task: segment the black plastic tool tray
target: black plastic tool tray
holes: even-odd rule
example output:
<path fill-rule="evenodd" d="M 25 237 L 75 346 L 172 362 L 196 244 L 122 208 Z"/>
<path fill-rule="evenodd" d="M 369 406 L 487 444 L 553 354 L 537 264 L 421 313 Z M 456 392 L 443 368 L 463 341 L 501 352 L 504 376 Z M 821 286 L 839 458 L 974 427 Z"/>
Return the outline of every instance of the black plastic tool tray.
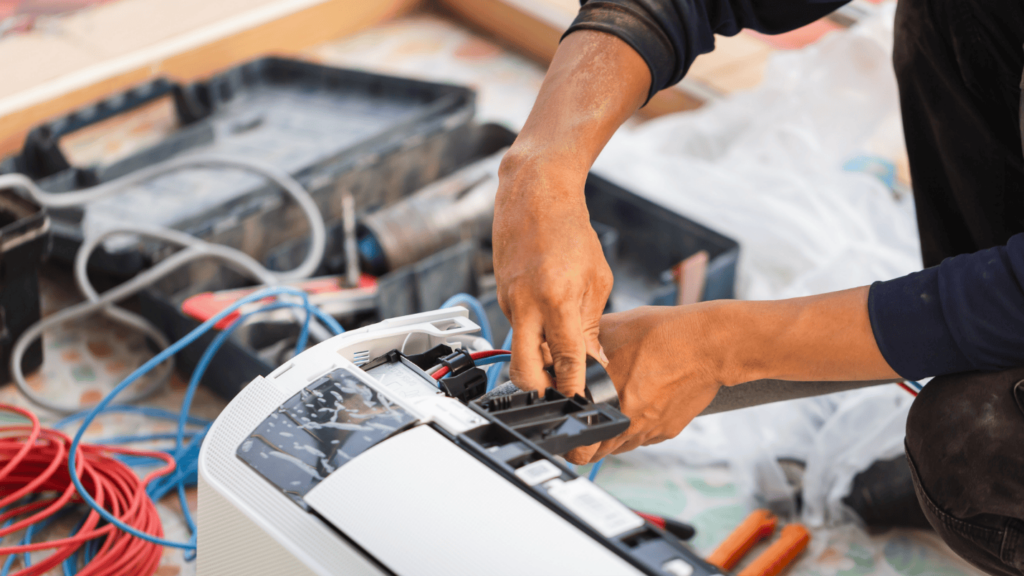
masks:
<path fill-rule="evenodd" d="M 10 355 L 15 342 L 19 339 L 26 329 L 40 319 L 40 300 L 39 269 L 50 248 L 50 233 L 49 220 L 45 208 L 9 189 L 0 190 L 0 385 L 10 379 Z M 29 347 L 22 359 L 22 370 L 27 373 L 43 364 L 41 340 L 36 339 Z"/>
<path fill-rule="evenodd" d="M 585 192 L 592 219 L 615 233 L 602 233 L 602 239 L 613 236 L 605 250 L 616 278 L 611 309 L 622 309 L 620 303 L 671 304 L 675 302 L 675 287 L 663 281 L 664 272 L 680 261 L 701 250 L 707 250 L 709 257 L 704 295 L 705 300 L 732 298 L 739 247 L 735 241 L 645 199 L 591 173 L 588 179 Z M 433 255 L 411 266 L 391 272 L 379 279 L 378 309 L 382 318 L 435 309 L 447 298 L 458 292 L 479 293 L 499 344 L 509 327 L 493 292 L 480 294 L 475 262 L 480 255 L 489 253 L 486 246 L 465 242 Z M 268 374 L 276 367 L 260 359 L 252 348 L 233 338 L 227 342 L 210 366 L 202 383 L 229 399 L 256 376 Z M 446 160 L 442 176 L 511 144 L 516 135 L 499 125 L 470 125 L 467 130 L 447 133 L 452 142 L 442 145 L 452 156 Z M 199 324 L 180 312 L 182 301 L 201 290 L 194 286 L 180 290 L 152 290 L 143 295 L 143 313 L 174 341 Z M 189 374 L 213 335 L 207 335 L 178 354 L 179 368 Z M 292 266 L 302 254 L 301 241 L 282 244 L 270 256 L 277 267 Z M 365 180 L 385 187 L 387 175 L 377 171 L 387 165 L 387 158 L 380 157 L 378 165 L 363 166 Z M 327 254 L 340 253 L 340 231 L 335 226 Z M 431 170 L 430 161 L 423 159 L 422 170 Z M 323 272 L 341 272 L 328 264 Z"/>
<path fill-rule="evenodd" d="M 459 131 L 474 115 L 474 93 L 466 88 L 340 69 L 287 59 L 267 58 L 247 63 L 199 83 L 182 87 L 160 80 L 135 88 L 33 130 L 20 156 L 7 159 L 0 170 L 27 172 L 45 189 L 56 192 L 76 190 L 173 157 L 216 154 L 264 162 L 294 176 L 311 192 L 328 223 L 340 219 L 339 185 L 351 192 L 362 210 L 392 201 L 450 170 L 444 163 L 458 158 L 445 148 L 455 141 L 437 136 Z M 78 209 L 53 211 L 54 255 L 70 261 L 81 240 L 83 226 L 99 230 L 109 221 L 161 225 L 184 230 L 203 238 L 245 249 L 258 258 L 282 242 L 306 234 L 306 227 L 296 206 L 283 203 L 283 193 L 257 176 L 230 169 L 194 169 L 161 176 L 121 194 Z M 70 166 L 58 147 L 61 136 L 166 97 L 173 97 L 180 128 L 160 143 L 106 166 Z M 159 255 L 159 245 L 140 246 L 133 238 L 114 238 L 107 242 L 92 263 L 92 268 L 120 275 L 133 274 Z M 379 172 L 368 178 L 338 178 L 365 164 L 375 164 Z M 417 148 L 415 155 L 400 154 L 408 148 Z"/>

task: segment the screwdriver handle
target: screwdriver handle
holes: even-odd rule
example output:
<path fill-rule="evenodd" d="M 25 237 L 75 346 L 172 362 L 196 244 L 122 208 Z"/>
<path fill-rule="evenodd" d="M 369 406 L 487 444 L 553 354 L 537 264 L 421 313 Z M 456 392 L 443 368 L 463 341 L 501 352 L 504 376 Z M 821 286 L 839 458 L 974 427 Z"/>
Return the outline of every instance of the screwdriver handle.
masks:
<path fill-rule="evenodd" d="M 766 510 L 759 509 L 751 513 L 707 558 L 708 562 L 725 570 L 731 570 L 739 561 L 754 545 L 774 532 L 777 522 L 777 518 Z"/>
<path fill-rule="evenodd" d="M 792 562 L 807 546 L 810 540 L 810 535 L 807 529 L 799 524 L 788 524 L 782 530 L 779 539 L 740 572 L 738 576 L 776 576 Z"/>

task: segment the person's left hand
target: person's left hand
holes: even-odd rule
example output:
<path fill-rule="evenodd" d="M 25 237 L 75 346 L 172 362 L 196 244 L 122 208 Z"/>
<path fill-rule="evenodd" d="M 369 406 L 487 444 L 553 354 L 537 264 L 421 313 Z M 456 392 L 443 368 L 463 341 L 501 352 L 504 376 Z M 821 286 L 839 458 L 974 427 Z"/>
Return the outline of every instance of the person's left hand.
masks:
<path fill-rule="evenodd" d="M 622 434 L 599 444 L 575 449 L 566 455 L 567 460 L 575 464 L 594 462 L 610 454 L 626 452 L 641 446 L 657 443 L 674 437 L 713 400 L 723 382 L 718 373 L 721 363 L 714 358 L 708 336 L 712 323 L 709 317 L 716 307 L 716 302 L 678 307 L 646 307 L 603 316 L 600 325 L 600 340 L 608 359 L 607 370 L 618 390 L 622 412 L 632 420 L 629 428 Z"/>

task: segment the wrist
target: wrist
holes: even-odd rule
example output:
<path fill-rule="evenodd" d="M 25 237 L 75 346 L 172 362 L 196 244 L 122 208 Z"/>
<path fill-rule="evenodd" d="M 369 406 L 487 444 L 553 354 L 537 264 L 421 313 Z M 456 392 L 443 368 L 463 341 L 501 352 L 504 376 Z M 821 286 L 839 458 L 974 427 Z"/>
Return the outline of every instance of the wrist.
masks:
<path fill-rule="evenodd" d="M 504 156 L 499 167 L 499 187 L 496 198 L 498 205 L 519 200 L 530 200 L 543 197 L 546 204 L 559 200 L 584 202 L 584 187 L 589 169 L 570 154 L 540 146 L 533 146 L 527 143 L 520 143 L 521 136 Z"/>

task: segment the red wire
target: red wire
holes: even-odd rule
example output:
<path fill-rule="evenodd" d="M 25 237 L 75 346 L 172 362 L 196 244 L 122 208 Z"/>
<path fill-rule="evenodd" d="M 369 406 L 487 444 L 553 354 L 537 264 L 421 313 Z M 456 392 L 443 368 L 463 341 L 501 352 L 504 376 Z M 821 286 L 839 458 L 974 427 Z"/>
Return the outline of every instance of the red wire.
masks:
<path fill-rule="evenodd" d="M 662 517 L 642 512 L 635 510 L 633 510 L 634 513 L 662 529 L 665 529 L 666 525 L 665 519 Z"/>
<path fill-rule="evenodd" d="M 500 355 L 510 355 L 512 352 L 505 350 L 489 350 L 485 351 L 474 352 L 469 355 L 473 360 L 477 360 Z M 449 370 L 448 366 L 444 366 L 430 375 L 436 380 L 438 380 L 448 374 Z"/>
<path fill-rule="evenodd" d="M 5 495 L 0 501 L 0 508 L 8 506 L 28 496 L 47 496 L 42 500 L 18 506 L 0 515 L 0 524 L 16 517 L 21 519 L 0 531 L 0 538 L 45 520 L 69 505 L 76 506 L 83 503 L 68 475 L 67 462 L 72 439 L 59 431 L 43 428 L 32 412 L 0 403 L 0 410 L 21 415 L 29 420 L 31 425 L 0 426 L 0 488 Z M 162 525 L 155 505 L 146 492 L 147 485 L 158 477 L 172 472 L 176 466 L 173 458 L 165 453 L 86 444 L 80 444 L 76 464 L 84 485 L 97 503 L 123 522 L 143 532 L 159 537 L 163 536 Z M 41 576 L 73 555 L 87 542 L 102 538 L 103 543 L 91 561 L 78 572 L 85 576 L 150 576 L 157 571 L 162 553 L 161 546 L 133 537 L 106 523 L 97 529 L 101 516 L 91 510 L 76 535 L 68 538 L 0 548 L 0 556 L 53 549 L 53 553 L 41 561 L 17 572 L 12 576 Z M 112 454 L 124 454 L 156 458 L 164 461 L 167 465 L 141 479 L 124 463 L 114 458 Z"/>
<path fill-rule="evenodd" d="M 910 386 L 904 382 L 897 382 L 897 386 L 898 385 L 913 396 L 915 397 L 918 396 L 918 392 Z"/>

